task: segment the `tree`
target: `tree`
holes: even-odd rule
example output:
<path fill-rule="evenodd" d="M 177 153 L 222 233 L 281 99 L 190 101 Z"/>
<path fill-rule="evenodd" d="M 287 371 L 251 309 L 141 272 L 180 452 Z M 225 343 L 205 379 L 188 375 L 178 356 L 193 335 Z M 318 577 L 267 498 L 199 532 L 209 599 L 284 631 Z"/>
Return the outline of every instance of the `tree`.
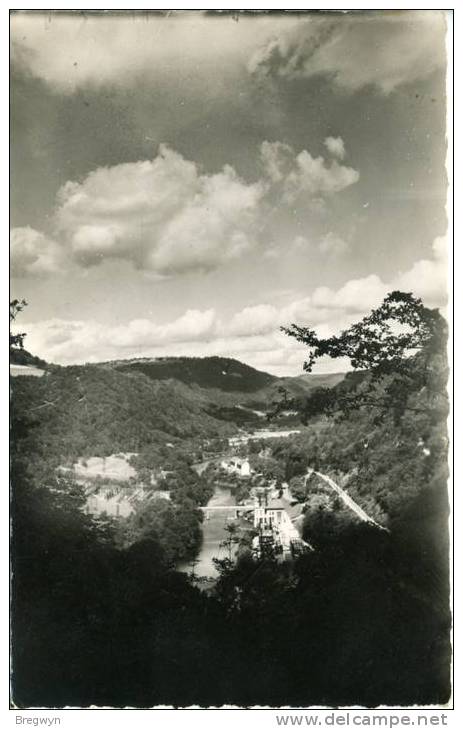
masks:
<path fill-rule="evenodd" d="M 426 308 L 420 299 L 409 293 L 394 291 L 387 295 L 382 304 L 359 322 L 337 335 L 325 338 L 319 337 L 314 330 L 294 324 L 289 327 L 282 327 L 282 331 L 309 348 L 308 358 L 303 366 L 306 372 L 311 372 L 316 361 L 322 357 L 328 356 L 333 359 L 348 358 L 357 378 L 352 376 L 335 388 L 317 388 L 304 403 L 291 402 L 307 419 L 313 415 L 338 409 L 347 411 L 364 406 L 373 407 L 383 411 L 394 411 L 399 418 L 407 409 L 420 412 L 446 408 L 445 387 L 447 372 L 445 349 L 447 337 L 447 326 L 439 311 Z M 424 388 L 427 394 L 427 401 L 410 402 L 410 395 L 420 393 Z M 289 407 L 286 399 L 279 407 Z"/>
<path fill-rule="evenodd" d="M 17 316 L 27 305 L 27 301 L 23 299 L 21 300 L 15 299 L 10 302 L 9 309 L 10 333 L 9 339 L 10 345 L 10 351 L 17 349 L 23 349 L 23 341 L 26 336 L 26 333 L 12 333 L 11 327 Z"/>
<path fill-rule="evenodd" d="M 225 525 L 225 530 L 227 533 L 226 539 L 221 542 L 220 546 L 226 548 L 228 553 L 228 559 L 231 563 L 233 554 L 234 548 L 240 541 L 239 531 L 237 522 L 232 522 Z"/>
<path fill-rule="evenodd" d="M 306 501 L 308 489 L 307 490 L 306 476 L 294 476 L 289 483 L 290 490 L 292 498 L 299 503 L 303 503 Z"/>

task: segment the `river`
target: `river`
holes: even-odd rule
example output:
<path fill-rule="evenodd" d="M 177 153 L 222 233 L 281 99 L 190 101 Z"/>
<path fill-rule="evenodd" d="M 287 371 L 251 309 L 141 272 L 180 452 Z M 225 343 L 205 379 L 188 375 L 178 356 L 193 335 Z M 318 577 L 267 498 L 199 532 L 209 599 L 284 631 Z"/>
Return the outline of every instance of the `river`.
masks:
<path fill-rule="evenodd" d="M 203 542 L 194 568 L 195 574 L 199 577 L 217 577 L 218 573 L 215 569 L 213 561 L 214 557 L 225 558 L 228 553 L 228 549 L 220 546 L 227 536 L 225 528 L 230 519 L 233 512 L 227 511 L 216 510 L 209 513 L 207 518 L 205 514 L 203 525 Z M 214 494 L 208 503 L 208 506 L 227 506 L 236 504 L 235 498 L 230 489 L 225 487 L 217 486 Z M 179 571 L 191 573 L 192 569 L 192 561 L 178 566 Z"/>
<path fill-rule="evenodd" d="M 203 523 L 203 542 L 194 567 L 195 574 L 199 577 L 215 578 L 218 574 L 213 563 L 213 557 L 225 558 L 228 554 L 228 549 L 220 546 L 227 536 L 225 528 L 233 514 L 229 511 L 216 510 L 209 512 Z M 274 431 L 267 429 L 262 429 L 254 433 L 247 433 L 229 439 L 230 446 L 245 444 L 250 440 L 286 437 L 299 434 L 301 430 L 282 430 Z M 214 494 L 208 502 L 208 506 L 228 506 L 237 504 L 231 489 L 216 485 Z M 191 465 L 200 476 L 208 465 L 216 460 L 220 460 L 223 456 L 216 459 L 211 459 Z M 193 569 L 193 563 L 191 561 L 177 565 L 179 571 L 191 573 Z M 230 451 L 230 457 L 234 452 Z"/>

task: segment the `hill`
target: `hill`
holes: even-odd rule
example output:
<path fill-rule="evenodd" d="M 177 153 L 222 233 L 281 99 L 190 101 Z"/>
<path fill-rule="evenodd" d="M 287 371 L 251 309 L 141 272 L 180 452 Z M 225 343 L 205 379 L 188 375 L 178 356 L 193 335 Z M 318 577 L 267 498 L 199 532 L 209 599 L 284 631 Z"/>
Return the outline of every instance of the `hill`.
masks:
<path fill-rule="evenodd" d="M 153 381 L 140 372 L 126 372 L 99 365 L 57 367 L 44 378 L 17 377 L 12 381 L 13 399 L 13 417 L 27 417 L 36 448 L 38 440 L 43 448 L 56 454 L 57 459 L 80 456 L 107 455 L 120 451 L 137 451 L 147 445 L 171 440 L 198 437 L 223 437 L 236 432 L 236 426 L 214 417 L 208 413 L 202 397 L 178 381 Z"/>
<path fill-rule="evenodd" d="M 14 401 L 19 412 L 26 413 L 38 427 L 34 429 L 35 437 L 58 457 L 105 456 L 118 451 L 137 451 L 151 444 L 162 444 L 169 440 L 199 438 L 222 438 L 236 433 L 238 427 L 259 427 L 273 401 L 281 396 L 279 391 L 282 386 L 291 397 L 303 397 L 313 386 L 312 377 L 278 378 L 232 359 L 218 357 L 196 358 L 172 358 L 129 360 L 65 367 L 48 367 L 47 376 L 40 379 L 28 377 L 13 378 Z M 288 417 L 283 415 L 278 422 Z"/>
<path fill-rule="evenodd" d="M 18 348 L 12 347 L 10 350 L 10 365 L 27 366 L 35 367 L 39 368 L 46 369 L 48 365 L 46 361 L 38 357 L 33 355 L 25 349 Z"/>
<path fill-rule="evenodd" d="M 165 357 L 153 359 L 138 359 L 118 361 L 109 363 L 114 369 L 124 372 L 138 372 L 142 373 L 152 380 L 165 380 L 173 379 L 178 380 L 188 385 L 197 385 L 203 388 L 215 388 L 228 392 L 255 393 L 278 379 L 270 374 L 257 370 L 235 359 L 214 356 L 201 358 L 197 357 Z"/>
<path fill-rule="evenodd" d="M 334 387 L 346 376 L 342 373 L 315 375 L 309 374 L 293 377 L 277 377 L 249 366 L 235 359 L 220 357 L 165 357 L 154 359 L 140 359 L 122 360 L 105 363 L 105 365 L 122 372 L 138 372 L 155 381 L 176 381 L 183 384 L 189 388 L 189 396 L 201 402 L 206 411 L 214 418 L 224 421 L 232 422 L 243 427 L 255 427 L 261 424 L 267 413 L 274 409 L 273 404 L 281 399 L 283 389 L 288 398 L 302 399 L 316 387 Z M 288 412 L 279 416 L 278 423 L 288 423 L 293 421 L 293 416 Z"/>
<path fill-rule="evenodd" d="M 305 389 L 313 389 L 317 387 L 333 387 L 340 383 L 345 378 L 346 374 L 344 373 L 334 372 L 336 373 L 316 374 L 304 374 L 292 379 L 300 381 Z"/>
<path fill-rule="evenodd" d="M 167 358 L 120 360 L 104 364 L 119 371 L 128 372 L 141 372 L 152 380 L 177 380 L 191 387 L 204 402 L 209 401 L 215 407 L 228 408 L 247 407 L 264 413 L 268 410 L 271 402 L 280 397 L 283 388 L 290 397 L 301 398 L 316 387 L 333 387 L 344 379 L 344 373 L 316 374 L 309 374 L 292 377 L 277 377 L 252 367 L 232 358 L 214 357 L 195 358 L 181 357 L 165 357 Z M 236 420 L 240 423 L 243 415 L 235 411 Z"/>

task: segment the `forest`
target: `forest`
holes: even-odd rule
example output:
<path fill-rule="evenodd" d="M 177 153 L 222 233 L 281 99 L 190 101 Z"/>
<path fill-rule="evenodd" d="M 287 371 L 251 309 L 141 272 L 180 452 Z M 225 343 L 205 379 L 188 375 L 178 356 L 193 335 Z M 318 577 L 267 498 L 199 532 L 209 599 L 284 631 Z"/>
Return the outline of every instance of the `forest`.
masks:
<path fill-rule="evenodd" d="M 83 492 L 74 479 L 56 473 L 58 463 L 81 456 L 140 450 L 139 468 L 152 468 L 152 451 L 196 437 L 218 439 L 237 427 L 210 417 L 182 384 L 149 379 L 144 373 L 103 366 L 57 368 L 42 378 L 19 378 L 12 383 L 11 460 L 12 497 L 13 701 L 17 707 L 110 706 L 312 706 L 445 704 L 450 696 L 450 632 L 447 464 L 446 325 L 441 316 L 407 293 L 393 292 L 371 316 L 337 337 L 320 341 L 312 331 L 299 327 L 291 333 L 308 346 L 307 372 L 319 356 L 349 356 L 356 373 L 331 388 L 316 388 L 303 397 L 296 393 L 292 406 L 307 426 L 290 444 L 276 440 L 267 454 L 267 472 L 290 483 L 302 502 L 310 491 L 311 505 L 304 514 L 304 532 L 317 548 L 290 563 L 278 563 L 269 555 L 257 560 L 244 552 L 239 558 L 217 561 L 218 578 L 212 590 L 202 592 L 190 577 L 173 569 L 176 557 L 198 546 L 200 519 L 197 506 L 208 498 L 206 485 L 191 475 L 189 454 L 172 477 L 173 504 L 153 502 L 150 508 L 135 513 L 122 531 L 111 519 L 95 519 L 82 511 Z M 386 530 L 352 520 L 339 505 L 327 500 L 317 477 L 301 482 L 308 467 L 333 475 Z M 390 320 L 407 324 L 406 333 L 395 334 Z"/>

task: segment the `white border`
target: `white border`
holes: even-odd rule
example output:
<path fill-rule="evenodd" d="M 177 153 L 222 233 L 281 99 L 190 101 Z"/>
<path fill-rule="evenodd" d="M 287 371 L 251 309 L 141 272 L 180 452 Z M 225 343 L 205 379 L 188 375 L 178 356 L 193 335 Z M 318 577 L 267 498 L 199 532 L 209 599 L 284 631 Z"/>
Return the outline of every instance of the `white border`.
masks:
<path fill-rule="evenodd" d="M 412 720 L 419 714 L 445 716 L 448 726 L 456 726 L 463 718 L 459 688 L 461 687 L 458 659 L 456 664 L 454 692 L 457 706 L 453 712 L 437 707 L 434 711 L 419 709 L 413 711 L 388 709 L 364 711 L 350 708 L 343 712 L 289 709 L 285 712 L 281 710 L 184 710 L 176 712 L 172 710 L 153 710 L 96 711 L 68 710 L 64 711 L 42 710 L 8 711 L 8 680 L 9 672 L 8 649 L 8 597 L 6 587 L 9 578 L 8 551 L 8 474 L 8 421 L 4 417 L 0 437 L 5 477 L 2 484 L 4 525 L 1 538 L 1 555 L 3 595 L 2 608 L 2 642 L 0 681 L 0 709 L 5 725 L 16 725 L 16 716 L 29 717 L 60 717 L 62 727 L 80 727 L 83 721 L 88 726 L 124 727 L 135 722 L 140 726 L 207 727 L 216 728 L 218 721 L 224 729 L 234 729 L 238 723 L 243 729 L 276 726 L 275 715 L 286 713 L 293 715 L 310 714 L 321 718 L 338 713 L 350 713 L 351 721 L 355 714 L 369 716 L 374 712 L 385 716 L 410 716 Z M 9 137 L 7 107 L 9 55 L 9 20 L 5 12 L 4 21 L 0 26 L 1 77 L 4 105 L 1 117 L 3 150 L 1 171 L 3 220 L 8 221 L 8 141 Z M 461 414 L 463 410 L 462 388 L 460 384 L 461 340 L 455 343 L 455 370 L 456 374 L 455 403 L 456 417 L 454 439 L 460 446 L 456 451 L 455 474 L 461 474 L 461 455 L 463 440 L 461 425 Z M 320 3 L 317 10 L 338 10 L 395 9 L 378 2 L 356 8 L 341 2 L 336 4 Z M 448 128 L 449 156 L 448 166 L 449 180 L 452 180 L 452 75 L 449 73 L 448 86 L 449 91 Z M 459 203 L 456 207 L 455 233 L 457 242 L 455 253 L 455 280 L 461 271 L 461 248 L 458 236 L 460 222 Z M 5 242 L 0 249 L 1 265 L 0 269 L 5 277 L 5 291 L 8 287 L 8 231 L 4 230 Z M 461 62 L 460 37 L 457 11 L 455 19 L 455 75 L 457 79 Z M 91 10 L 86 3 L 75 2 L 71 5 L 67 3 L 55 3 L 54 10 Z M 431 3 L 408 3 L 406 9 L 438 9 L 451 10 L 448 6 Z M 455 614 L 461 614 L 461 594 L 457 568 L 455 591 Z M 456 285 L 455 318 L 457 322 L 461 321 L 461 287 Z M 457 516 L 461 516 L 461 488 L 459 483 L 455 490 L 455 507 Z M 461 529 L 457 528 L 455 535 L 455 555 L 462 554 Z M 97 4 L 97 9 L 128 9 L 121 3 L 110 3 Z M 454 106 L 457 131 L 461 128 L 459 99 L 457 93 Z M 455 148 L 455 170 L 460 171 L 461 147 L 458 139 Z M 184 3 L 182 8 L 162 4 L 161 9 L 197 9 L 197 3 Z M 8 412 L 8 388 L 2 388 L 2 412 Z M 1 360 L 6 384 L 8 375 L 8 355 L 6 350 Z M 461 655 L 463 646 L 456 630 L 455 647 L 457 657 Z M 150 3 L 138 2 L 135 9 L 157 10 Z M 278 9 L 253 3 L 248 9 L 257 10 Z M 27 2 L 27 9 L 43 9 L 43 3 Z M 302 3 L 291 3 L 291 10 L 308 10 Z M 448 207 L 449 222 L 452 218 L 453 207 L 450 200 Z M 202 9 L 215 9 L 207 3 L 200 3 Z M 457 174 L 456 196 L 459 190 Z M 237 9 L 232 6 L 223 9 Z"/>

